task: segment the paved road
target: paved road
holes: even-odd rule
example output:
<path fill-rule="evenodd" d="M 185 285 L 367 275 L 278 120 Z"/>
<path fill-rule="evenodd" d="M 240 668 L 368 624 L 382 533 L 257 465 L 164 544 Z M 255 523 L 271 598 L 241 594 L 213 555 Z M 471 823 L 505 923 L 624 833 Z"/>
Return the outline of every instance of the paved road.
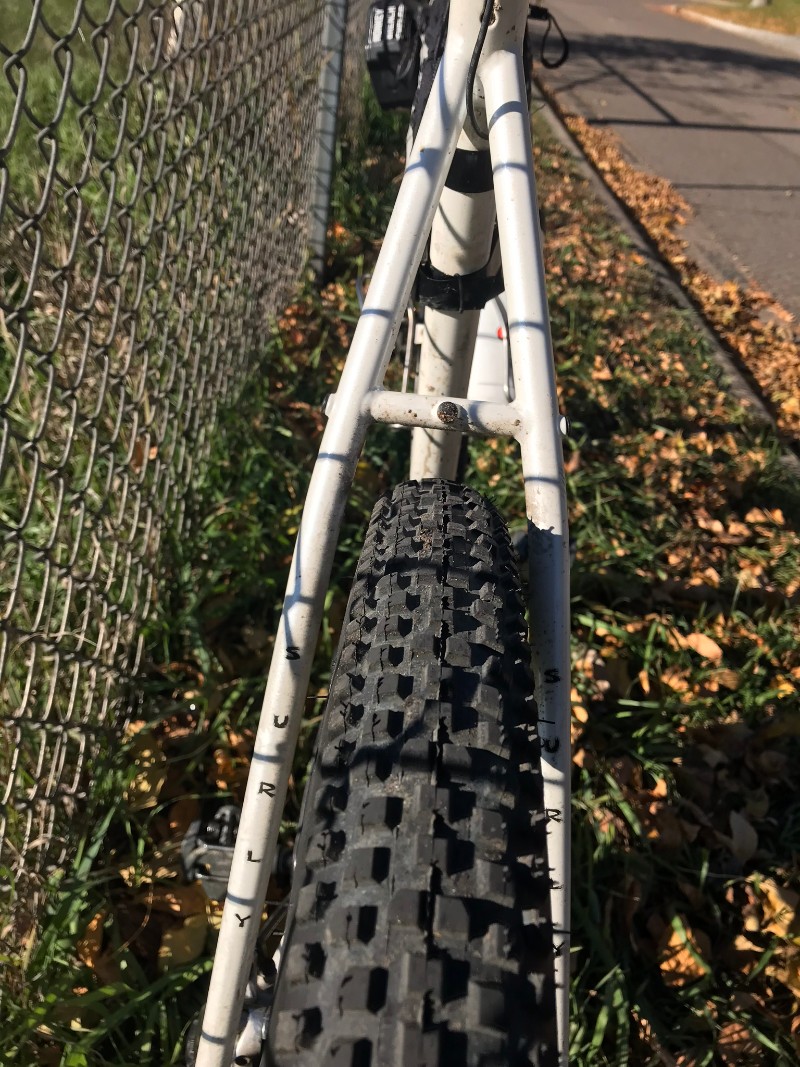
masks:
<path fill-rule="evenodd" d="M 541 71 L 564 107 L 615 133 L 631 163 L 670 180 L 694 208 L 694 217 L 684 230 L 695 258 L 719 278 L 754 278 L 800 319 L 800 59 L 720 29 L 694 23 L 637 0 L 551 0 L 552 7 L 573 48 L 568 63 L 557 71 Z"/>

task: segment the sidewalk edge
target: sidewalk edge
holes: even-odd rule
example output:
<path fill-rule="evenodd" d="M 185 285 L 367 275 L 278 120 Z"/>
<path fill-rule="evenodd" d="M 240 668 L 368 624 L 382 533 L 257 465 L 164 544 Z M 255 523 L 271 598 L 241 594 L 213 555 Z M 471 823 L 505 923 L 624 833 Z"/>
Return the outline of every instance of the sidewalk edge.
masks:
<path fill-rule="evenodd" d="M 694 10 L 681 4 L 659 5 L 660 10 L 688 21 L 695 22 L 736 35 L 777 50 L 788 56 L 796 59 L 800 58 L 800 37 L 746 26 L 738 23 L 716 18 Z"/>
<path fill-rule="evenodd" d="M 780 431 L 769 409 L 745 369 L 739 365 L 739 361 L 723 344 L 700 310 L 678 281 L 673 270 L 663 259 L 646 231 L 621 199 L 608 187 L 563 122 L 558 104 L 553 93 L 535 72 L 533 78 L 539 96 L 531 102 L 544 118 L 556 138 L 573 156 L 580 172 L 590 183 L 594 192 L 646 261 L 662 291 L 681 309 L 690 311 L 700 331 L 709 344 L 711 356 L 721 369 L 733 396 L 745 405 L 755 421 L 771 426 L 781 447 L 785 464 L 795 475 L 800 476 L 800 457 L 797 453 L 797 446 Z"/>

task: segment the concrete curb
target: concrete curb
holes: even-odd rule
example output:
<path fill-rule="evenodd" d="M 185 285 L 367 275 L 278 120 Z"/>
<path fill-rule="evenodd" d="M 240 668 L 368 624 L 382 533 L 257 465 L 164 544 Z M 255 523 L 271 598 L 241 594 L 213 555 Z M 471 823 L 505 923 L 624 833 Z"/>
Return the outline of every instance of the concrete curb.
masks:
<path fill-rule="evenodd" d="M 680 17 L 686 20 L 710 26 L 750 40 L 782 52 L 794 58 L 800 58 L 800 37 L 746 26 L 740 24 L 706 15 L 679 4 L 664 6 L 661 10 Z"/>
<path fill-rule="evenodd" d="M 539 94 L 532 99 L 532 109 L 542 115 L 556 138 L 574 158 L 580 172 L 589 182 L 594 192 L 629 239 L 637 252 L 643 256 L 663 292 L 676 306 L 691 313 L 697 324 L 698 329 L 709 344 L 711 356 L 720 368 L 729 386 L 731 394 L 745 406 L 754 420 L 771 427 L 782 447 L 784 465 L 796 476 L 800 476 L 800 457 L 797 446 L 780 431 L 775 420 L 745 369 L 739 367 L 737 358 L 722 345 L 718 337 L 690 297 L 679 283 L 672 268 L 664 261 L 648 234 L 623 202 L 608 187 L 563 122 L 551 90 L 534 74 L 534 84 Z"/>

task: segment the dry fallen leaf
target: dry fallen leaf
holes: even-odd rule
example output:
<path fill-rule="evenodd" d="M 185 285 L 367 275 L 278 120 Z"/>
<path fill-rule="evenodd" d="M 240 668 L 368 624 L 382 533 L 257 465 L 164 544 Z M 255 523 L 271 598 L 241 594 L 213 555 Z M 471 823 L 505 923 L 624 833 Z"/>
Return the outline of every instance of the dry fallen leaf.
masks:
<path fill-rule="evenodd" d="M 773 685 L 776 695 L 781 699 L 785 700 L 796 696 L 797 690 L 794 681 L 782 675 L 777 675 L 774 681 Z"/>
<path fill-rule="evenodd" d="M 715 671 L 712 676 L 718 685 L 728 689 L 735 692 L 741 685 L 741 677 L 737 671 L 729 669 L 722 668 Z"/>
<path fill-rule="evenodd" d="M 686 822 L 678 817 L 676 809 L 669 805 L 661 802 L 653 802 L 649 807 L 649 814 L 645 821 L 647 839 L 651 840 L 660 848 L 668 850 L 677 850 L 687 840 L 693 840 L 692 835 L 685 832 Z M 694 837 L 700 828 L 694 827 Z"/>
<path fill-rule="evenodd" d="M 749 590 L 756 590 L 761 588 L 764 584 L 764 570 L 763 565 L 756 561 L 745 560 L 740 562 L 737 577 L 737 583 L 741 588 Z"/>
<path fill-rule="evenodd" d="M 82 937 L 77 941 L 76 952 L 81 961 L 90 967 L 94 966 L 101 953 L 105 920 L 107 916 L 106 910 L 101 910 L 90 919 L 85 928 Z"/>
<path fill-rule="evenodd" d="M 792 316 L 765 292 L 752 285 L 744 286 L 732 281 L 719 282 L 696 264 L 687 253 L 687 242 L 678 229 L 692 212 L 670 182 L 639 170 L 625 159 L 612 135 L 591 125 L 576 115 L 565 115 L 565 122 L 608 185 L 625 203 L 648 233 L 662 255 L 673 265 L 681 280 L 725 342 L 736 350 L 777 410 L 782 428 L 795 434 L 800 426 L 800 406 L 796 386 L 800 371 L 800 350 L 789 328 L 776 328 L 776 323 L 791 323 Z M 731 482 L 730 492 L 740 491 L 747 474 L 741 470 L 736 480 Z M 760 511 L 759 516 L 769 517 L 777 525 L 779 520 Z M 730 455 L 738 454 L 735 446 L 726 448 Z M 674 359 L 676 369 L 681 361 Z"/>
<path fill-rule="evenodd" d="M 768 965 L 765 969 L 765 973 L 783 984 L 796 998 L 800 999 L 800 955 L 793 954 L 783 960 L 779 960 Z"/>
<path fill-rule="evenodd" d="M 745 522 L 752 524 L 759 523 L 772 523 L 779 526 L 784 525 L 785 519 L 781 509 L 775 509 L 772 511 L 765 511 L 759 508 L 752 508 L 745 516 Z"/>
<path fill-rule="evenodd" d="M 142 730 L 137 732 L 130 741 L 128 748 L 129 758 L 135 768 L 135 774 L 125 790 L 125 800 L 130 810 L 139 811 L 156 805 L 160 791 L 167 777 L 167 759 L 156 737 L 148 730 Z"/>
<path fill-rule="evenodd" d="M 688 882 L 679 879 L 677 883 L 678 888 L 687 899 L 693 908 L 698 908 L 703 906 L 705 898 L 702 891 L 699 887 L 695 886 Z"/>
<path fill-rule="evenodd" d="M 763 954 L 763 949 L 753 942 L 744 934 L 737 934 L 734 940 L 733 945 L 734 950 L 738 953 L 744 954 L 753 958 L 753 962 L 757 961 Z"/>
<path fill-rule="evenodd" d="M 631 1014 L 639 1029 L 639 1036 L 650 1048 L 657 1058 L 657 1062 L 664 1067 L 677 1067 L 677 1062 L 661 1044 L 654 1028 L 648 1020 L 633 1009 Z"/>
<path fill-rule="evenodd" d="M 631 679 L 628 663 L 624 658 L 612 657 L 604 661 L 604 679 L 607 683 L 608 691 L 612 697 L 626 697 L 630 689 Z"/>
<path fill-rule="evenodd" d="M 778 937 L 788 938 L 800 928 L 800 917 L 798 913 L 798 904 L 800 904 L 800 894 L 790 888 L 781 886 L 774 879 L 763 879 L 757 886 L 765 922 L 764 929 Z"/>
<path fill-rule="evenodd" d="M 221 790 L 231 793 L 236 800 L 241 799 L 248 776 L 248 765 L 235 761 L 227 750 L 217 747 L 213 752 L 214 767 L 209 769 L 206 777 Z"/>
<path fill-rule="evenodd" d="M 775 781 L 782 779 L 787 780 L 789 761 L 788 755 L 783 752 L 769 749 L 757 754 L 753 760 L 754 766 L 765 779 Z"/>
<path fill-rule="evenodd" d="M 744 1067 L 744 1065 L 757 1065 L 763 1063 L 763 1047 L 758 1043 L 744 1023 L 738 1022 L 731 1022 L 721 1027 L 718 1033 L 716 1045 L 718 1054 L 726 1067 Z"/>
<path fill-rule="evenodd" d="M 147 887 L 141 895 L 140 900 L 145 906 L 154 911 L 169 913 L 182 916 L 206 915 L 208 899 L 200 884 L 191 885 L 156 885 Z"/>
<path fill-rule="evenodd" d="M 588 722 L 589 714 L 581 696 L 576 688 L 572 688 L 571 695 L 571 709 L 572 715 L 579 723 L 584 724 Z"/>
<path fill-rule="evenodd" d="M 118 874 L 128 887 L 135 888 L 144 883 L 153 882 L 161 882 L 171 879 L 178 879 L 183 877 L 183 865 L 177 858 L 173 863 L 167 856 L 155 855 L 152 862 L 141 864 L 123 864 L 118 869 Z"/>
<path fill-rule="evenodd" d="M 795 1016 L 790 1025 L 790 1030 L 796 1050 L 800 1055 L 800 1013 Z"/>
<path fill-rule="evenodd" d="M 717 665 L 721 662 L 723 654 L 722 650 L 718 644 L 710 637 L 701 633 L 692 633 L 683 638 L 683 647 L 687 647 L 698 653 L 701 657 Z"/>
<path fill-rule="evenodd" d="M 169 828 L 173 839 L 180 839 L 186 834 L 192 822 L 200 817 L 200 802 L 196 796 L 183 796 L 174 802 L 169 809 L 168 818 Z"/>
<path fill-rule="evenodd" d="M 672 988 L 681 988 L 705 976 L 710 969 L 704 958 L 710 955 L 710 943 L 707 936 L 701 931 L 694 932 L 685 920 L 677 917 L 663 934 L 659 955 L 659 965 L 664 983 Z"/>
<path fill-rule="evenodd" d="M 249 762 L 253 752 L 255 741 L 255 736 L 252 730 L 245 729 L 240 734 L 229 728 L 228 733 L 229 741 L 231 749 L 238 758 Z"/>
<path fill-rule="evenodd" d="M 758 834 L 748 820 L 739 813 L 732 810 L 729 814 L 729 821 L 731 832 L 731 850 L 734 856 L 742 863 L 747 862 L 756 852 L 758 845 Z"/>
<path fill-rule="evenodd" d="M 701 757 L 706 765 L 713 770 L 720 766 L 729 762 L 728 757 L 724 752 L 706 743 L 699 742 L 696 747 L 697 752 Z"/>
<path fill-rule="evenodd" d="M 784 714 L 778 715 L 769 721 L 761 732 L 761 736 L 769 740 L 775 737 L 800 737 L 800 711 L 795 711 L 794 708 Z"/>
<path fill-rule="evenodd" d="M 180 926 L 168 927 L 164 930 L 158 953 L 158 965 L 160 973 L 188 964 L 199 958 L 205 948 L 208 931 L 208 921 L 205 912 L 202 914 L 188 915 Z"/>
<path fill-rule="evenodd" d="M 757 822 L 763 820 L 767 816 L 770 806 L 770 798 L 768 792 L 763 787 L 759 787 L 748 794 L 746 799 L 745 808 L 745 812 L 750 819 Z"/>
<path fill-rule="evenodd" d="M 109 984 L 119 980 L 121 976 L 119 963 L 113 948 L 109 947 L 103 949 L 104 927 L 108 916 L 108 911 L 102 910 L 93 916 L 85 928 L 83 936 L 77 941 L 76 952 L 80 960 L 94 971 L 101 983 Z"/>
<path fill-rule="evenodd" d="M 660 679 L 661 683 L 674 691 L 679 693 L 688 691 L 689 687 L 688 676 L 688 672 L 676 666 L 670 666 L 661 674 Z"/>
<path fill-rule="evenodd" d="M 578 768 L 582 768 L 590 766 L 592 762 L 591 755 L 587 752 L 585 748 L 580 747 L 573 749 L 572 757 L 572 761 Z"/>

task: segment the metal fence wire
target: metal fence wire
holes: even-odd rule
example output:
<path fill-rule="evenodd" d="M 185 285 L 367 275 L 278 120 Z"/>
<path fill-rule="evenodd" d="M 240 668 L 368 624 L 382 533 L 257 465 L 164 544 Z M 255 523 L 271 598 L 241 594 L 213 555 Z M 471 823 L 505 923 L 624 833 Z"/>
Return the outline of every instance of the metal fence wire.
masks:
<path fill-rule="evenodd" d="M 24 0 L 2 3 L 0 105 L 0 742 L 0 878 L 18 904 L 13 923 L 31 922 L 38 888 L 74 843 L 91 792 L 90 757 L 100 739 L 113 740 L 136 705 L 143 626 L 159 589 L 159 545 L 166 526 L 180 532 L 187 490 L 203 470 L 218 411 L 240 391 L 271 315 L 282 306 L 301 271 L 305 257 L 324 0 Z M 347 50 L 353 56 L 360 50 L 364 4 L 351 4 Z"/>

